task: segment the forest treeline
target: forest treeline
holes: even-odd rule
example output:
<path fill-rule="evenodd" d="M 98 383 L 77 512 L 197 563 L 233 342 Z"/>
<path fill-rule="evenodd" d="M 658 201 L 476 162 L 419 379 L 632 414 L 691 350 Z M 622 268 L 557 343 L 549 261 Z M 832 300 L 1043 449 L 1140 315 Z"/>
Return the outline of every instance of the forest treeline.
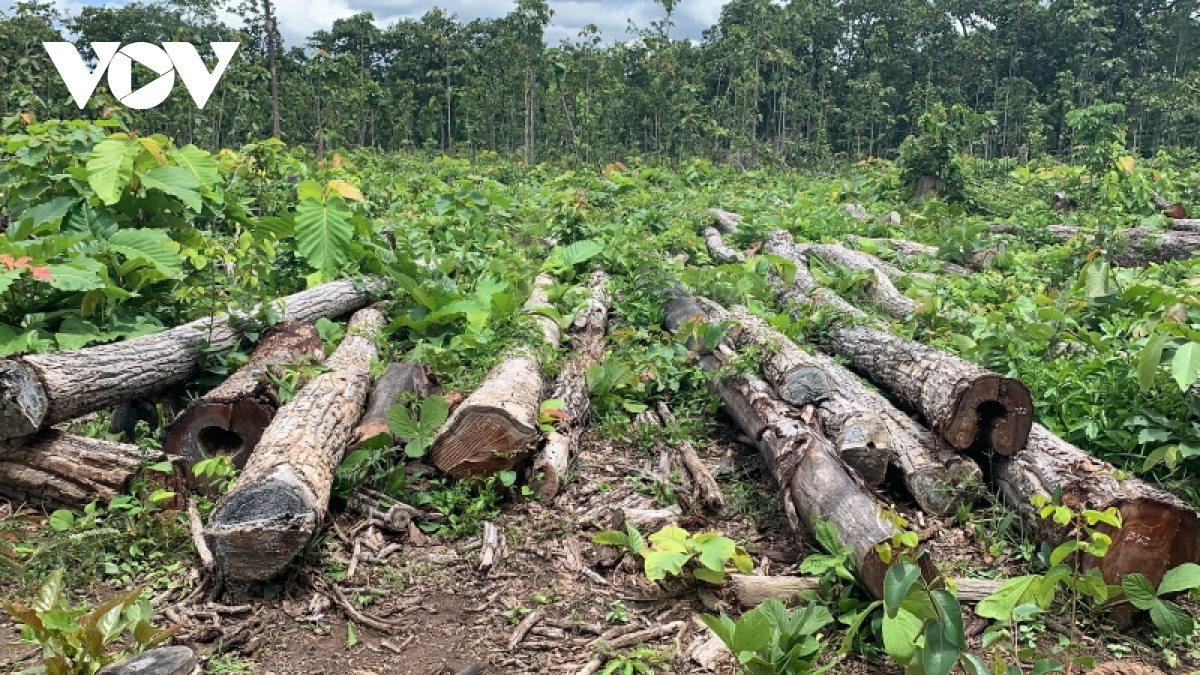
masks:
<path fill-rule="evenodd" d="M 1114 102 L 1127 147 L 1146 156 L 1166 147 L 1197 149 L 1200 138 L 1200 0 L 731 0 L 716 23 L 695 40 L 671 33 L 680 0 L 658 0 L 662 17 L 625 35 L 602 35 L 593 25 L 561 44 L 546 44 L 543 34 L 554 13 L 545 0 L 519 0 L 503 18 L 465 21 L 438 9 L 379 28 L 369 12 L 338 20 L 300 44 L 284 44 L 272 21 L 273 0 L 166 0 L 113 7 L 87 7 L 67 16 L 46 2 L 19 2 L 0 16 L 0 112 L 52 117 L 102 116 L 116 104 L 102 81 L 87 111 L 78 111 L 40 42 L 68 39 L 82 46 L 98 41 L 193 41 L 214 62 L 206 42 L 237 40 L 244 44 L 204 110 L 198 110 L 182 88 L 156 110 L 123 112 L 131 127 L 214 149 L 274 136 L 321 152 L 335 147 L 414 148 L 469 154 L 488 150 L 539 161 L 569 157 L 596 163 L 636 154 L 667 159 L 702 157 L 741 164 L 812 165 L 836 159 L 894 155 L 923 112 L 941 103 L 960 149 L 976 157 L 1031 157 L 1069 152 L 1081 130 L 1067 122 L 1071 111 Z M 221 9 L 233 10 L 245 23 L 234 28 L 219 19 Z"/>

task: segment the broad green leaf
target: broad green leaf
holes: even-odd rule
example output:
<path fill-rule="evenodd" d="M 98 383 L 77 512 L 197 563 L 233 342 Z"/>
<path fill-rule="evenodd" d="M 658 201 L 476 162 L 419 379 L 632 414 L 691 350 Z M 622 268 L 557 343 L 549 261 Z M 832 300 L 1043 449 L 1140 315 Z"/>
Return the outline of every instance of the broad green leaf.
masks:
<path fill-rule="evenodd" d="M 723 569 L 717 570 L 702 566 L 693 568 L 693 576 L 698 580 L 715 585 L 720 585 L 724 583 L 725 574 Z"/>
<path fill-rule="evenodd" d="M 31 605 L 34 610 L 38 612 L 43 612 L 48 611 L 57 605 L 63 588 L 63 570 L 60 568 L 54 570 L 45 580 L 39 590 L 37 596 Z"/>
<path fill-rule="evenodd" d="M 10 286 L 23 274 L 23 269 L 15 269 L 13 270 L 0 270 L 0 293 L 7 291 Z"/>
<path fill-rule="evenodd" d="M 84 292 L 104 288 L 106 283 L 96 272 L 71 265 L 48 265 L 50 276 L 48 284 L 55 289 L 70 292 Z"/>
<path fill-rule="evenodd" d="M 920 570 L 916 565 L 906 562 L 899 562 L 890 567 L 885 575 L 884 586 L 884 604 L 888 618 L 895 618 L 910 590 L 920 575 Z"/>
<path fill-rule="evenodd" d="M 1151 389 L 1157 376 L 1162 359 L 1162 352 L 1169 338 L 1166 334 L 1156 334 L 1147 344 L 1139 355 L 1138 366 L 1138 381 L 1141 391 L 1145 392 Z"/>
<path fill-rule="evenodd" d="M 699 559 L 702 565 L 711 570 L 723 572 L 726 561 L 733 557 L 736 550 L 736 543 L 732 540 L 713 532 L 707 532 L 696 535 L 693 539 L 693 546 L 699 553 Z"/>
<path fill-rule="evenodd" d="M 213 189 L 219 178 L 218 165 L 209 152 L 198 148 L 194 145 L 189 145 L 177 150 L 173 149 L 168 151 L 169 158 L 186 171 L 195 179 L 198 184 L 209 190 Z"/>
<path fill-rule="evenodd" d="M 1026 575 L 1006 580 L 996 592 L 981 601 L 976 608 L 976 612 L 979 616 L 996 620 L 1008 620 L 1016 607 L 1024 602 L 1026 597 L 1031 595 L 1031 587 L 1040 578 L 1035 575 Z"/>
<path fill-rule="evenodd" d="M 967 675 L 991 675 L 992 671 L 986 662 L 978 656 L 973 654 L 963 654 L 960 659 L 960 663 Z"/>
<path fill-rule="evenodd" d="M 1161 596 L 1179 592 L 1188 591 L 1200 588 L 1200 565 L 1193 563 L 1184 563 L 1166 573 L 1156 593 Z"/>
<path fill-rule="evenodd" d="M 65 632 L 72 632 L 78 628 L 78 622 L 76 613 L 66 610 L 59 610 L 44 611 L 40 615 L 43 624 L 46 629 Z"/>
<path fill-rule="evenodd" d="M 311 199 L 305 199 L 296 207 L 295 222 L 295 236 L 297 249 L 301 256 L 315 269 L 331 274 L 348 261 L 350 240 L 353 234 L 352 213 L 346 202 L 339 197 L 333 197 L 324 203 Z"/>
<path fill-rule="evenodd" d="M 956 597 L 948 591 L 943 589 L 931 590 L 931 596 L 938 610 L 946 640 L 951 644 L 961 649 L 966 647 L 966 640 L 962 606 Z"/>
<path fill-rule="evenodd" d="M 606 246 L 602 241 L 590 240 L 581 240 L 564 247 L 558 247 L 551 254 L 550 259 L 559 261 L 566 267 L 571 267 L 587 261 L 604 252 Z"/>
<path fill-rule="evenodd" d="M 631 524 L 627 523 L 626 527 L 629 545 L 631 552 L 636 555 L 642 553 L 646 547 L 646 541 L 640 532 Z"/>
<path fill-rule="evenodd" d="M 1186 391 L 1195 383 L 1200 373 L 1200 343 L 1190 342 L 1177 350 L 1172 361 L 1171 372 L 1181 391 Z"/>
<path fill-rule="evenodd" d="M 882 601 L 875 601 L 856 615 L 848 623 L 844 637 L 838 651 L 840 655 L 848 654 L 853 648 L 854 639 L 863 625 L 875 610 L 882 607 Z"/>
<path fill-rule="evenodd" d="M 729 617 L 724 614 L 719 618 L 706 614 L 702 614 L 701 619 L 726 646 L 731 648 L 733 643 L 736 625 Z"/>
<path fill-rule="evenodd" d="M 142 260 L 150 264 L 168 279 L 183 279 L 183 262 L 178 251 L 179 247 L 163 230 L 149 229 L 124 229 L 113 234 L 108 241 L 109 247 L 128 258 Z"/>
<path fill-rule="evenodd" d="M 422 401 L 419 426 L 428 434 L 435 432 L 447 419 L 449 415 L 449 408 L 445 398 L 441 396 L 430 396 Z"/>
<path fill-rule="evenodd" d="M 147 171 L 138 173 L 142 186 L 148 189 L 156 189 L 177 198 L 193 211 L 198 212 L 202 210 L 202 199 L 199 191 L 200 185 L 195 176 L 182 167 L 167 165 L 153 167 Z"/>
<path fill-rule="evenodd" d="M 1159 600 L 1150 609 L 1150 616 L 1154 623 L 1160 630 L 1169 635 L 1183 637 L 1191 635 L 1195 628 L 1195 623 L 1191 616 L 1173 603 Z"/>
<path fill-rule="evenodd" d="M 602 532 L 594 536 L 592 540 L 593 544 L 628 547 L 629 539 L 626 534 L 616 531 L 611 531 Z"/>
<path fill-rule="evenodd" d="M 648 579 L 654 581 L 665 579 L 667 574 L 678 576 L 682 571 L 683 566 L 692 558 L 690 554 L 672 551 L 651 550 L 643 552 L 645 572 Z"/>
<path fill-rule="evenodd" d="M 1137 608 L 1143 610 L 1149 610 L 1159 601 L 1154 588 L 1145 576 L 1139 573 L 1131 573 L 1124 576 L 1121 580 L 1121 585 L 1127 599 Z"/>
<path fill-rule="evenodd" d="M 917 647 L 916 642 L 922 631 L 923 623 L 920 619 L 910 612 L 901 607 L 895 617 L 885 617 L 882 624 L 882 631 L 885 648 L 888 654 L 900 664 L 907 664 L 915 654 Z"/>
<path fill-rule="evenodd" d="M 29 226 L 33 231 L 44 225 L 53 225 L 61 222 L 79 201 L 77 198 L 61 196 L 44 203 L 32 207 L 22 212 L 18 220 L 19 223 L 29 222 Z"/>
<path fill-rule="evenodd" d="M 415 459 L 423 457 L 431 444 L 431 439 L 427 437 L 410 440 L 405 446 L 404 450 L 407 457 Z"/>
<path fill-rule="evenodd" d="M 1110 267 L 1108 262 L 1102 258 L 1096 258 L 1087 264 L 1084 270 L 1085 289 L 1088 298 L 1096 298 L 1105 297 L 1111 294 L 1109 282 L 1110 278 Z"/>
<path fill-rule="evenodd" d="M 420 429 L 407 407 L 399 404 L 389 407 L 387 417 L 389 428 L 396 437 L 407 440 L 413 439 L 421 435 Z"/>
<path fill-rule="evenodd" d="M 747 652 L 756 652 L 767 646 L 771 637 L 771 628 L 770 623 L 766 615 L 757 608 L 745 613 L 737 623 L 733 636 L 731 650 L 736 654 Z"/>
<path fill-rule="evenodd" d="M 939 621 L 929 623 L 924 632 L 925 638 L 921 662 L 924 669 L 925 675 L 948 675 L 958 661 L 962 649 L 947 638 L 945 625 Z"/>
<path fill-rule="evenodd" d="M 87 164 L 87 176 L 89 184 L 104 204 L 110 206 L 120 201 L 123 192 L 132 178 L 134 160 L 141 151 L 141 147 L 138 143 L 125 139 L 108 139 L 96 145 L 91 151 Z"/>
<path fill-rule="evenodd" d="M 49 518 L 48 523 L 53 530 L 57 532 L 63 532 L 71 529 L 75 523 L 75 514 L 69 510 L 61 509 L 53 512 Z"/>
<path fill-rule="evenodd" d="M 666 547 L 675 550 L 686 550 L 686 544 L 690 536 L 688 532 L 682 528 L 675 526 L 668 526 L 648 536 L 649 541 L 657 547 L 662 548 Z"/>
<path fill-rule="evenodd" d="M 1034 665 L 1031 675 L 1045 675 L 1049 673 L 1065 672 L 1061 663 L 1053 659 L 1048 658 L 1044 658 L 1037 661 Z"/>
<path fill-rule="evenodd" d="M 311 179 L 307 179 L 299 183 L 297 187 L 297 197 L 298 201 L 313 200 L 320 202 L 325 200 L 325 192 L 319 183 Z"/>

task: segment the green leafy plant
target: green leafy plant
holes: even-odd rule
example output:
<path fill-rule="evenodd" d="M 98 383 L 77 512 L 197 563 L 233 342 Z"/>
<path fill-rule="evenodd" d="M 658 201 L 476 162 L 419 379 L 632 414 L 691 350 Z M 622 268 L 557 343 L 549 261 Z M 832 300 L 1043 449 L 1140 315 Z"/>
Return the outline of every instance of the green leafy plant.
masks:
<path fill-rule="evenodd" d="M 46 579 L 32 604 L 5 603 L 4 608 L 21 626 L 21 642 L 41 646 L 43 654 L 42 665 L 23 671 L 31 675 L 92 675 L 105 665 L 119 660 L 127 655 L 139 653 L 160 644 L 179 630 L 180 626 L 167 629 L 155 629 L 152 623 L 152 610 L 140 587 L 121 593 L 91 610 L 71 606 L 66 596 L 61 571 L 56 571 Z M 109 651 L 110 644 L 125 643 L 117 650 Z"/>
<path fill-rule="evenodd" d="M 1156 627 L 1165 635 L 1172 638 L 1190 637 L 1196 626 L 1194 619 L 1176 604 L 1165 598 L 1170 595 L 1194 591 L 1200 588 L 1200 566 L 1193 563 L 1186 563 L 1167 572 L 1157 589 L 1140 573 L 1129 574 L 1122 578 L 1121 585 L 1127 600 L 1138 609 L 1148 612 Z"/>
<path fill-rule="evenodd" d="M 607 531 L 593 537 L 593 543 L 628 548 L 630 552 L 643 558 L 645 574 L 650 581 L 664 580 L 668 575 L 680 576 L 686 567 L 696 579 L 714 584 L 723 584 L 727 564 L 732 563 L 741 573 L 749 573 L 753 568 L 753 561 L 743 548 L 730 539 L 715 532 L 707 532 L 694 535 L 679 527 L 668 526 L 644 539 L 632 525 L 627 525 L 627 532 Z"/>
<path fill-rule="evenodd" d="M 401 404 L 392 406 L 388 412 L 388 424 L 393 434 L 399 438 L 408 439 L 404 449 L 406 455 L 411 458 L 423 457 L 434 439 L 436 431 L 449 417 L 449 408 L 445 398 L 441 396 L 431 396 L 422 400 L 419 405 L 420 414 L 416 419 L 408 406 Z"/>
<path fill-rule="evenodd" d="M 653 649 L 646 647 L 640 647 L 621 652 L 612 652 L 608 654 L 608 661 L 603 670 L 600 671 L 601 675 L 653 675 L 656 668 L 666 667 L 667 661 L 663 654 Z"/>
<path fill-rule="evenodd" d="M 747 612 L 736 622 L 724 614 L 719 618 L 709 615 L 701 615 L 702 620 L 725 644 L 736 657 L 741 667 L 741 673 L 748 675 L 803 675 L 827 672 L 837 665 L 837 661 L 814 670 L 815 665 L 820 659 L 825 644 L 819 631 L 833 622 L 833 617 L 827 608 L 813 603 L 790 611 L 778 600 L 771 598 L 758 607 Z"/>
<path fill-rule="evenodd" d="M 609 608 L 605 615 L 605 621 L 610 624 L 621 625 L 628 623 L 629 621 L 627 610 L 624 604 L 621 600 L 614 600 L 609 604 Z"/>

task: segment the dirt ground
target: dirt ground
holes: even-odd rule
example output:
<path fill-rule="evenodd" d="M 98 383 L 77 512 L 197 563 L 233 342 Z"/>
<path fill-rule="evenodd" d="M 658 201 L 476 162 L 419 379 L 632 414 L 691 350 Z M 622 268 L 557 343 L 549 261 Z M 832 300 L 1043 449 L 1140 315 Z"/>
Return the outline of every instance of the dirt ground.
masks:
<path fill-rule="evenodd" d="M 508 504 L 495 523 L 504 534 L 505 546 L 491 570 L 480 570 L 481 540 L 473 537 L 452 543 L 410 541 L 408 536 L 361 526 L 361 517 L 349 512 L 340 515 L 315 563 L 295 572 L 287 583 L 225 587 L 214 605 L 193 601 L 187 610 L 170 606 L 181 598 L 163 599 L 163 613 L 188 624 L 177 640 L 198 647 L 206 656 L 206 672 L 288 675 L 331 673 L 358 675 L 454 675 L 477 663 L 489 674 L 577 673 L 595 656 L 598 644 L 633 632 L 665 628 L 644 643 L 662 653 L 667 664 L 654 672 L 726 675 L 736 672 L 731 659 L 725 660 L 717 671 L 704 670 L 686 656 L 692 644 L 708 635 L 696 614 L 738 610 L 734 598 L 680 583 L 648 583 L 634 559 L 614 559 L 613 550 L 591 544 L 591 537 L 609 525 L 609 511 L 615 507 L 654 509 L 654 477 L 662 469 L 644 453 L 588 434 L 578 455 L 575 472 L 560 495 L 550 504 L 518 500 Z M 696 445 L 725 492 L 728 505 L 719 518 L 685 512 L 680 524 L 692 530 L 715 529 L 747 546 L 762 574 L 797 574 L 797 563 L 812 550 L 788 531 L 774 504 L 771 483 L 756 450 L 738 441 L 729 425 L 721 424 L 713 439 Z M 962 577 L 983 570 L 1018 572 L 1009 562 L 988 557 L 966 530 L 949 519 L 924 523 L 926 545 L 942 568 Z M 857 675 L 902 673 L 895 665 L 854 657 L 837 664 L 830 672 Z M 36 656 L 30 648 L 4 645 L 0 654 L 9 665 Z M 1099 662 L 1110 661 L 1107 637 L 1082 638 Z M 356 543 L 359 553 L 354 576 L 333 582 L 325 572 L 333 566 L 350 567 Z M 515 646 L 510 645 L 518 621 L 531 615 L 539 619 Z M 367 616 L 348 621 L 346 611 L 334 601 L 334 582 L 349 606 Z M 1145 662 L 1169 672 L 1164 662 L 1147 654 L 1132 654 L 1126 662 Z M 1188 662 L 1173 671 L 1190 674 L 1199 664 Z M 627 624 L 608 616 L 622 606 Z M 16 639 L 15 627 L 9 622 L 0 631 Z M 1135 625 L 1133 638 L 1149 642 Z M 1041 635 L 1044 644 L 1053 644 L 1055 635 Z M 240 661 L 243 669 L 232 669 L 230 661 Z"/>

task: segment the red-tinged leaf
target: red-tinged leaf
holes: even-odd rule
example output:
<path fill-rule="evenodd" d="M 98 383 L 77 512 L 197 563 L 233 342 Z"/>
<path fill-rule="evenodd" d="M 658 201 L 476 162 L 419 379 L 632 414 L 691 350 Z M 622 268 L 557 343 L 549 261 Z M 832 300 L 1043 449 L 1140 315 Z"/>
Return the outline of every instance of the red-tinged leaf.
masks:
<path fill-rule="evenodd" d="M 32 267 L 31 271 L 34 278 L 44 281 L 50 281 L 52 277 L 48 267 Z"/>
<path fill-rule="evenodd" d="M 0 254 L 0 264 L 4 265 L 6 269 L 10 270 L 14 269 L 15 265 L 14 259 L 8 254 Z"/>
<path fill-rule="evenodd" d="M 28 263 L 33 259 L 27 256 L 19 258 L 13 263 L 13 268 L 20 268 L 28 266 Z"/>
<path fill-rule="evenodd" d="M 572 416 L 560 410 L 556 409 L 548 409 L 543 411 L 545 414 L 562 421 L 570 421 Z"/>

